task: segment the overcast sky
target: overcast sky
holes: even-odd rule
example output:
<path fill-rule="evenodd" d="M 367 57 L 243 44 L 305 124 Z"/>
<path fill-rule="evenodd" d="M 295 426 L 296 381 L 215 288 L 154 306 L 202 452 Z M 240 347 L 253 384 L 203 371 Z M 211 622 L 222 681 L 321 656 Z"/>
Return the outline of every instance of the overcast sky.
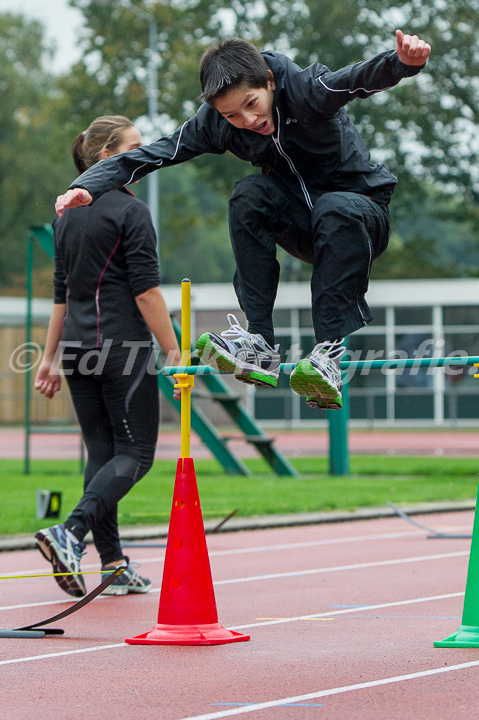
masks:
<path fill-rule="evenodd" d="M 55 43 L 57 50 L 53 65 L 51 69 L 55 72 L 61 72 L 66 70 L 79 58 L 80 53 L 77 47 L 77 37 L 82 24 L 83 17 L 80 11 L 69 6 L 67 0 L 22 0 L 15 4 L 10 0 L 0 0 L 0 12 L 12 12 L 25 15 L 27 17 L 38 20 L 44 25 L 47 39 Z"/>

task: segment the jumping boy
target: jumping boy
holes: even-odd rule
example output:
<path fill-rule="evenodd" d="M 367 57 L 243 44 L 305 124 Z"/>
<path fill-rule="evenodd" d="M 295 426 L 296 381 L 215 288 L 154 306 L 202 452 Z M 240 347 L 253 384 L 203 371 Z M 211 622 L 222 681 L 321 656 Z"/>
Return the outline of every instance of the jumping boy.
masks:
<path fill-rule="evenodd" d="M 277 244 L 293 256 L 312 265 L 312 317 L 316 344 L 309 356 L 297 364 L 290 378 L 291 389 L 303 396 L 311 407 L 335 409 L 342 407 L 342 385 L 339 359 L 344 351 L 343 338 L 373 320 L 365 299 L 372 261 L 385 251 L 390 236 L 389 202 L 398 180 L 381 164 L 371 164 L 369 153 L 343 106 L 355 98 L 365 98 L 396 85 L 400 80 L 416 75 L 424 66 L 432 48 L 425 41 L 396 30 L 396 49 L 334 72 L 317 62 L 303 70 L 285 56 L 272 51 L 261 52 L 241 39 L 226 40 L 206 50 L 199 67 L 203 102 L 197 113 L 172 134 L 146 146 L 99 162 L 74 181 L 65 195 L 57 197 L 56 210 L 61 215 L 66 208 L 89 204 L 104 192 L 132 182 L 154 170 L 183 162 L 205 153 L 223 154 L 226 150 L 262 169 L 260 173 L 247 176 L 236 183 L 229 206 L 230 235 L 236 262 L 234 285 L 239 304 L 247 319 L 248 329 L 243 329 L 233 315 L 228 316 L 230 327 L 219 335 L 212 332 L 204 333 L 195 344 L 199 356 L 214 367 L 234 373 L 238 380 L 254 385 L 276 387 L 281 356 L 275 341 L 272 314 L 278 286 L 280 270 L 276 255 Z"/>

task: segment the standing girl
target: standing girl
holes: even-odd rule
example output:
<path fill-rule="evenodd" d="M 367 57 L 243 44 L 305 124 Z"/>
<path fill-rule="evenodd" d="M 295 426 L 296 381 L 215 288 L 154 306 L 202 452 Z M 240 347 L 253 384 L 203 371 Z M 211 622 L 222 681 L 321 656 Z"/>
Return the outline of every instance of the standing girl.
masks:
<path fill-rule="evenodd" d="M 59 350 L 63 350 L 63 367 L 88 454 L 82 498 L 64 523 L 38 531 L 35 536 L 38 549 L 52 564 L 56 581 L 65 592 L 78 598 L 86 594 L 85 581 L 80 573 L 80 559 L 85 551 L 84 539 L 90 529 L 105 572 L 126 564 L 126 569 L 104 592 L 121 596 L 131 592 L 148 592 L 152 582 L 136 573 L 121 548 L 117 519 L 118 502 L 149 470 L 153 462 L 159 427 L 159 397 L 152 341 L 152 333 L 172 366 L 181 364 L 181 355 L 167 308 L 160 289 L 156 237 L 148 207 L 125 188 L 108 191 L 87 209 L 71 209 L 53 222 L 55 246 L 54 305 L 49 325 L 44 355 L 35 380 L 35 389 L 50 399 L 60 389 Z M 141 134 L 130 120 L 121 116 L 104 116 L 94 120 L 86 131 L 79 134 L 72 146 L 73 158 L 80 174 L 102 159 L 141 147 Z M 179 390 L 175 390 L 175 398 L 179 400 Z"/>

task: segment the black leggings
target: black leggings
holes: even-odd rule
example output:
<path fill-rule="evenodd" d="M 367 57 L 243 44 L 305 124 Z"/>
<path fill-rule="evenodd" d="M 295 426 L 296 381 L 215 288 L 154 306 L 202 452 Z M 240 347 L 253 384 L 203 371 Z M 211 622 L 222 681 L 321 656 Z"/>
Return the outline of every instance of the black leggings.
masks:
<path fill-rule="evenodd" d="M 126 495 L 133 485 L 145 475 L 153 463 L 159 427 L 159 394 L 151 347 L 140 347 L 132 363 L 134 350 L 129 342 L 129 347 L 113 346 L 99 359 L 99 351 L 65 347 L 63 358 L 63 366 L 88 453 L 88 459 L 84 476 L 84 493 L 79 503 L 65 522 L 65 526 L 81 541 L 90 529 L 103 566 L 123 557 L 118 529 L 117 503 Z"/>
<path fill-rule="evenodd" d="M 280 269 L 276 256 L 277 244 L 293 256 L 312 265 L 311 289 L 312 297 L 312 319 L 317 343 L 345 337 L 372 320 L 372 315 L 365 299 L 372 262 L 387 248 L 390 232 L 389 211 L 387 205 L 377 203 L 365 196 L 350 192 L 326 192 L 315 201 L 311 213 L 302 205 L 289 189 L 272 176 L 258 174 L 245 177 L 235 185 L 229 208 L 230 235 L 237 266 L 234 284 L 239 303 L 251 327 L 272 326 L 272 314 L 278 286 Z"/>

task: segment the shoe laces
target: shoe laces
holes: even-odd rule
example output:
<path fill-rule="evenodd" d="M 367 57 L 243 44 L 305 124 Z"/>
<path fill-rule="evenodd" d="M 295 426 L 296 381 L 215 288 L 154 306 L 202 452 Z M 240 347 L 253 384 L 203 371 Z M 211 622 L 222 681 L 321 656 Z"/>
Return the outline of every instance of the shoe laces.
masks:
<path fill-rule="evenodd" d="M 230 325 L 229 328 L 221 332 L 221 337 L 236 337 L 251 338 L 252 334 L 245 330 L 240 324 L 238 320 L 234 314 L 228 312 L 227 319 Z"/>
<path fill-rule="evenodd" d="M 255 334 L 248 331 L 243 328 L 234 314 L 228 312 L 227 319 L 230 325 L 229 328 L 221 332 L 221 336 L 226 338 L 230 337 L 233 338 L 242 338 L 251 340 L 255 340 L 261 344 L 264 344 L 268 347 L 270 347 L 264 338 L 260 333 Z M 276 352 L 279 348 L 279 345 L 273 348 Z"/>
<path fill-rule="evenodd" d="M 227 319 L 230 325 L 229 328 L 221 332 L 221 336 L 227 338 L 229 337 L 234 338 L 242 338 L 255 341 L 271 349 L 278 354 L 280 345 L 278 344 L 273 347 L 271 347 L 260 333 L 251 333 L 243 328 L 234 314 L 228 312 Z"/>
<path fill-rule="evenodd" d="M 77 542 L 70 541 L 71 552 L 79 566 L 82 557 L 87 553 L 86 547 L 85 543 L 79 541 Z M 67 554 L 68 552 L 68 544 L 67 546 Z"/>
<path fill-rule="evenodd" d="M 341 344 L 345 341 L 343 337 L 342 339 L 334 341 L 326 341 L 316 344 L 311 353 L 311 357 L 316 360 L 321 359 L 330 359 L 336 361 L 339 365 L 339 360 L 346 351 L 346 347 Z"/>
<path fill-rule="evenodd" d="M 135 583 L 140 584 L 145 582 L 145 580 L 135 568 L 140 568 L 140 563 L 136 562 L 129 562 L 125 569 L 124 574 L 129 583 Z"/>
<path fill-rule="evenodd" d="M 80 561 L 81 557 L 87 553 L 86 547 L 85 543 L 75 538 L 75 537 L 71 531 L 67 531 L 63 525 L 58 525 L 61 535 L 61 539 L 64 544 L 66 550 L 68 551 L 68 547 L 70 546 L 73 553 L 77 560 Z"/>
<path fill-rule="evenodd" d="M 73 551 L 78 560 L 80 560 L 83 556 L 87 554 L 86 546 L 83 542 L 79 542 L 75 544 L 73 542 Z"/>
<path fill-rule="evenodd" d="M 133 562 L 129 561 L 126 567 L 126 570 L 131 572 L 130 573 L 133 575 L 139 575 L 139 573 L 135 570 L 140 568 L 141 564 L 137 562 Z"/>
<path fill-rule="evenodd" d="M 102 566 L 102 572 L 112 572 L 119 567 L 123 567 L 125 573 L 132 575 L 140 575 L 135 570 L 135 568 L 140 568 L 140 563 L 134 561 L 130 561 L 130 559 L 125 555 L 124 562 L 120 566 L 116 566 L 108 567 Z"/>

